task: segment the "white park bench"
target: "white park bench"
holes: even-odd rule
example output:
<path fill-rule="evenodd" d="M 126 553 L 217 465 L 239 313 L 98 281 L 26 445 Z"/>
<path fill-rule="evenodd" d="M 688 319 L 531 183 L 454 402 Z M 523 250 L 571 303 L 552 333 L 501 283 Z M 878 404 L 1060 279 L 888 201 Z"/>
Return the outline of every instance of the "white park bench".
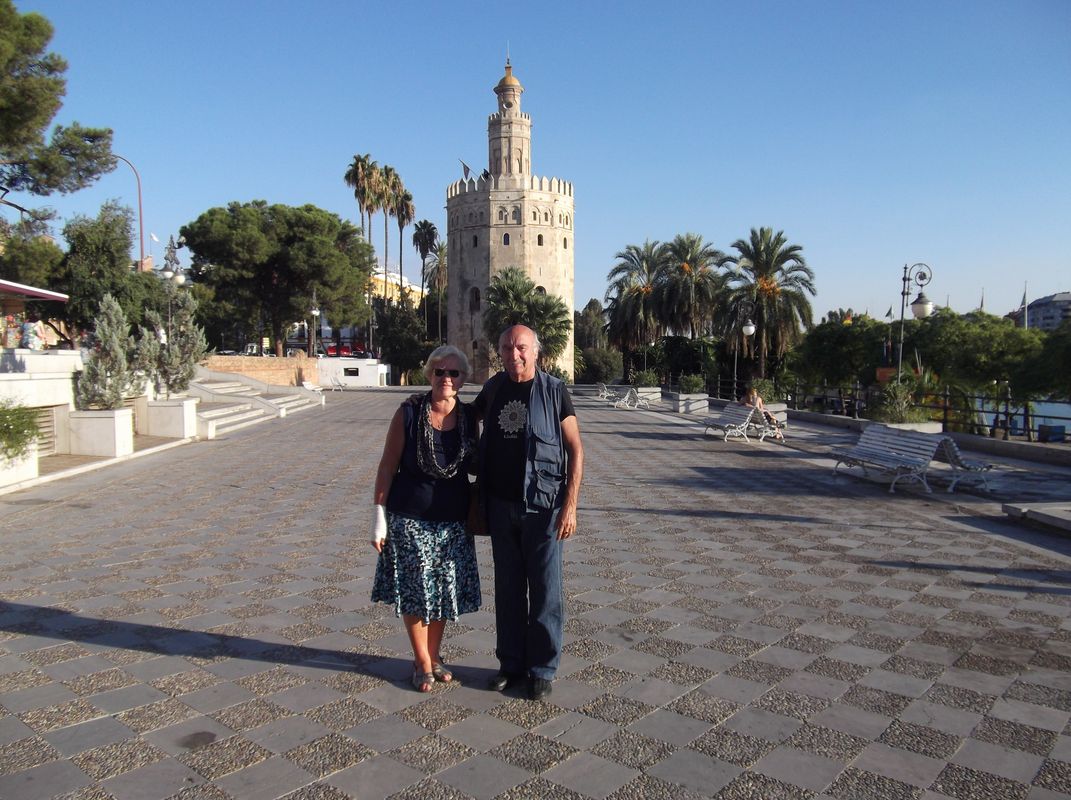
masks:
<path fill-rule="evenodd" d="M 773 420 L 769 418 L 760 410 L 752 414 L 748 427 L 748 433 L 753 436 L 757 435 L 761 443 L 768 436 L 783 439 L 783 432 L 787 424 L 787 404 L 781 403 L 770 403 L 765 405 L 765 410 Z"/>
<path fill-rule="evenodd" d="M 988 492 L 988 472 L 993 468 L 993 464 L 977 460 L 964 458 L 955 440 L 949 436 L 942 436 L 941 446 L 937 452 L 937 460 L 946 461 L 952 466 L 953 477 L 947 490 L 949 493 L 953 492 L 958 482 L 965 481 L 978 481 Z"/>
<path fill-rule="evenodd" d="M 740 437 L 746 441 L 750 441 L 747 434 L 753 415 L 758 410 L 751 406 L 734 403 L 728 403 L 717 415 L 704 420 L 705 427 L 704 434 L 709 430 L 724 430 L 723 440 L 727 441 L 730 437 Z"/>
<path fill-rule="evenodd" d="M 649 409 L 650 405 L 647 399 L 638 394 L 635 388 L 629 388 L 625 395 L 612 402 L 615 408 L 641 408 Z"/>
<path fill-rule="evenodd" d="M 889 490 L 893 494 L 897 482 L 902 479 L 919 481 L 928 493 L 933 493 L 926 480 L 929 466 L 945 437 L 937 435 L 889 427 L 878 424 L 871 424 L 864 428 L 858 441 L 850 448 L 832 451 L 832 455 L 837 461 L 834 468 L 834 476 L 841 465 L 861 467 L 865 476 L 872 469 L 892 478 Z"/>

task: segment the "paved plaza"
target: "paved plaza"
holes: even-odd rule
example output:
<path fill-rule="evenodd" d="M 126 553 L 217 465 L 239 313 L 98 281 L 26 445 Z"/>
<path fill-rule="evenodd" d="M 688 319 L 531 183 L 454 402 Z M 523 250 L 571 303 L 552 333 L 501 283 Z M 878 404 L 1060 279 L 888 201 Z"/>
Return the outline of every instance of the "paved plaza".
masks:
<path fill-rule="evenodd" d="M 590 398 L 576 399 L 587 459 L 577 535 L 566 546 L 567 633 L 564 659 L 548 703 L 486 691 L 494 660 L 493 572 L 488 541 L 478 540 L 485 605 L 449 627 L 443 654 L 458 680 L 427 695 L 411 689 L 408 639 L 391 609 L 369 603 L 376 554 L 367 542 L 373 478 L 388 420 L 404 394 L 397 391 L 329 393 L 327 407 L 0 497 L 0 799 L 144 800 L 399 798 L 656 798 L 1052 800 L 1071 797 L 1071 540 L 1002 518 L 999 502 L 1017 491 L 1068 493 L 1068 470 L 1012 467 L 997 474 L 994 495 L 923 493 L 832 474 L 827 448 L 854 436 L 791 428 L 788 444 L 722 442 L 676 414 L 615 410 Z"/>

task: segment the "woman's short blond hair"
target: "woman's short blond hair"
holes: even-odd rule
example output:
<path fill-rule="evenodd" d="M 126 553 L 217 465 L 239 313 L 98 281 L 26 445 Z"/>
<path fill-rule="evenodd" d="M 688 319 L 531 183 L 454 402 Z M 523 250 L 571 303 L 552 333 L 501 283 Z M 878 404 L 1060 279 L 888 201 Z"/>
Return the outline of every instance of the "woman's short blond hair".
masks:
<path fill-rule="evenodd" d="M 427 359 L 424 368 L 424 374 L 430 384 L 433 371 L 439 363 L 449 357 L 453 357 L 458 360 L 463 380 L 467 381 L 471 373 L 470 364 L 465 354 L 458 347 L 451 345 L 442 345 L 433 350 Z"/>

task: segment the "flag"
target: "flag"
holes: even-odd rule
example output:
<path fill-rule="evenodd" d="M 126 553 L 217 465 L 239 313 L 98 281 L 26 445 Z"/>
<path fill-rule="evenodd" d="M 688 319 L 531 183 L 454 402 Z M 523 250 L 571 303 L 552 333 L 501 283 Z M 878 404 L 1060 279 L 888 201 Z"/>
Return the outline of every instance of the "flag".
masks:
<path fill-rule="evenodd" d="M 159 238 L 155 235 L 157 234 L 150 232 L 150 237 L 154 242 L 159 243 Z"/>
<path fill-rule="evenodd" d="M 888 320 L 893 318 L 893 310 L 892 306 L 890 306 L 885 316 Z"/>
<path fill-rule="evenodd" d="M 463 160 L 459 159 L 460 162 L 463 168 L 464 174 L 464 179 L 468 179 L 470 175 L 470 168 Z"/>

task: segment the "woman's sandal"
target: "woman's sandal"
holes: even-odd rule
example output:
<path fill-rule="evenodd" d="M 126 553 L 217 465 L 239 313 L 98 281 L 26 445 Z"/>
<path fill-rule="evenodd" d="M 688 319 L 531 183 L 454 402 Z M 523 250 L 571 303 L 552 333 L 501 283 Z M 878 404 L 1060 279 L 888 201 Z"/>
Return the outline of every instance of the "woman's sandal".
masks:
<path fill-rule="evenodd" d="M 418 692 L 425 693 L 431 692 L 434 687 L 435 677 L 432 672 L 424 673 L 420 671 L 418 666 L 414 664 L 414 669 L 411 680 L 413 686 Z"/>
<path fill-rule="evenodd" d="M 432 673 L 435 679 L 440 682 L 447 683 L 451 682 L 453 679 L 453 673 L 441 662 L 433 662 L 432 669 Z"/>

